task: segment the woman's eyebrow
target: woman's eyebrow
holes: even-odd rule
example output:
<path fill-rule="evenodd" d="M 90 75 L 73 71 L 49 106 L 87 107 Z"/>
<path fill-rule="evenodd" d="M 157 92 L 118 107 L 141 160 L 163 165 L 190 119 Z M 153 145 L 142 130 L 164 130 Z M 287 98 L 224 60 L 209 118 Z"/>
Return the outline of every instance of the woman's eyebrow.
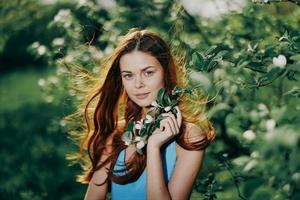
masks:
<path fill-rule="evenodd" d="M 155 68 L 155 66 L 148 66 L 142 69 L 141 70 L 141 71 L 145 71 L 150 68 Z M 130 71 L 126 70 L 122 70 L 121 73 L 133 73 Z"/>
<path fill-rule="evenodd" d="M 155 68 L 155 66 L 148 66 L 144 68 L 140 71 L 144 71 L 150 68 Z"/>

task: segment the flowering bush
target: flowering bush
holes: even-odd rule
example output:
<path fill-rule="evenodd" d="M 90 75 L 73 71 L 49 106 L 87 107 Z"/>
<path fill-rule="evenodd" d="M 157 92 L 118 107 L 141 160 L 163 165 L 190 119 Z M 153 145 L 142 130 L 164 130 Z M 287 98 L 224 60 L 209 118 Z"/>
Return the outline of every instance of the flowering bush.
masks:
<path fill-rule="evenodd" d="M 59 34 L 52 38 L 50 44 L 39 41 L 33 41 L 29 49 L 37 58 L 42 57 L 47 60 L 49 65 L 56 65 L 56 74 L 48 78 L 41 79 L 38 83 L 45 92 L 45 99 L 48 103 L 60 105 L 68 99 L 68 105 L 74 109 L 76 104 L 82 101 L 81 89 L 87 88 L 88 77 L 74 78 L 81 71 L 69 66 L 79 66 L 97 76 L 102 66 L 102 58 L 110 53 L 121 35 L 133 27 L 150 28 L 161 33 L 167 39 L 175 52 L 186 52 L 188 85 L 197 90 L 201 88 L 209 94 L 207 117 L 212 120 L 217 132 L 217 137 L 212 147 L 207 149 L 207 156 L 194 188 L 200 199 L 300 199 L 299 144 L 300 123 L 299 114 L 300 107 L 299 101 L 300 37 L 299 26 L 300 10 L 296 1 L 255 1 L 246 5 L 243 10 L 215 19 L 204 19 L 197 15 L 193 15 L 174 1 L 166 0 L 152 2 L 134 1 L 117 1 L 110 6 L 102 5 L 104 1 L 73 1 L 71 6 L 63 6 L 57 10 L 47 28 L 57 28 Z M 130 124 L 123 139 L 127 144 L 134 143 L 140 150 L 146 145 L 146 136 L 142 131 L 156 121 L 156 115 L 149 114 L 143 121 Z M 152 107 L 163 108 L 158 112 L 167 112 L 173 108 L 169 104 L 164 105 L 157 101 Z M 60 118 L 58 124 L 64 127 L 72 125 L 72 129 L 81 130 L 80 124 L 68 124 Z M 132 130 L 138 131 L 139 135 L 133 136 Z"/>

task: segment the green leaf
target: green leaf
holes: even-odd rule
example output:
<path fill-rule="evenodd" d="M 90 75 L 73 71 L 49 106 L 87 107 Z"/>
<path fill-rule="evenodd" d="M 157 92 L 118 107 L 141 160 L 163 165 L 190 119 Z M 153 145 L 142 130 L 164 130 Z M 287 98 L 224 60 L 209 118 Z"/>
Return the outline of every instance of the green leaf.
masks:
<path fill-rule="evenodd" d="M 214 45 L 210 47 L 205 51 L 206 56 L 207 55 L 208 55 L 214 52 L 214 49 L 215 51 L 218 46 L 216 45 Z"/>
<path fill-rule="evenodd" d="M 287 106 L 283 106 L 281 107 L 273 107 L 273 109 L 271 111 L 270 116 L 278 122 L 279 121 L 284 118 L 284 116 L 288 113 L 286 112 L 287 110 Z"/>
<path fill-rule="evenodd" d="M 275 68 L 272 68 L 269 72 L 262 76 L 258 78 L 258 87 L 267 85 L 271 83 L 280 76 L 285 69 L 282 69 L 278 67 L 273 67 Z"/>
<path fill-rule="evenodd" d="M 178 87 L 180 86 L 175 86 L 172 91 L 171 94 L 174 95 L 174 96 L 179 94 L 182 93 L 182 88 Z"/>
<path fill-rule="evenodd" d="M 246 197 L 250 197 L 256 189 L 262 185 L 263 183 L 263 181 L 261 177 L 257 177 L 250 179 L 245 182 L 244 189 L 244 193 Z"/>
<path fill-rule="evenodd" d="M 146 125 L 145 130 L 146 134 L 150 134 L 151 129 L 152 125 L 152 123 L 151 125 L 150 123 Z"/>
<path fill-rule="evenodd" d="M 261 63 L 255 62 L 248 62 L 248 64 L 244 67 L 249 69 L 256 72 L 266 73 L 267 71 L 266 67 L 264 67 Z"/>
<path fill-rule="evenodd" d="M 291 55 L 290 59 L 296 61 L 300 61 L 300 54 L 297 54 L 292 56 Z"/>
<path fill-rule="evenodd" d="M 163 99 L 165 92 L 166 92 L 164 88 L 162 88 L 158 91 L 157 98 L 157 103 L 160 105 L 164 104 L 163 103 Z"/>
<path fill-rule="evenodd" d="M 179 99 L 175 99 L 175 101 L 173 98 L 171 105 L 171 107 L 173 107 L 179 104 L 180 100 Z"/>
<path fill-rule="evenodd" d="M 196 65 L 197 66 L 202 64 L 203 60 L 202 56 L 201 55 L 200 56 L 198 52 L 194 52 L 192 55 L 192 61 L 193 65 Z"/>
<path fill-rule="evenodd" d="M 145 128 L 142 128 L 139 133 L 140 136 L 143 136 L 147 133 Z"/>
<path fill-rule="evenodd" d="M 123 142 L 128 141 L 128 142 L 131 141 L 133 139 L 133 135 L 131 131 L 127 131 L 123 133 L 122 136 L 122 141 L 125 141 Z"/>
<path fill-rule="evenodd" d="M 134 126 L 134 122 L 130 121 L 132 122 L 129 122 L 127 126 L 126 131 L 133 131 Z"/>
<path fill-rule="evenodd" d="M 254 191 L 250 199 L 251 200 L 255 200 L 270 199 L 274 199 L 274 194 L 276 194 L 276 191 L 274 189 L 267 186 L 262 186 L 260 187 Z"/>
<path fill-rule="evenodd" d="M 214 45 L 210 47 L 203 53 L 201 52 L 194 52 L 192 56 L 192 62 L 195 68 L 200 71 L 204 71 L 209 72 L 216 68 L 218 64 L 223 58 L 223 56 L 228 52 L 225 50 L 223 50 L 219 52 L 217 52 L 217 47 L 219 46 Z"/>
<path fill-rule="evenodd" d="M 299 98 L 300 96 L 300 88 L 295 87 L 295 88 L 292 89 L 285 93 L 283 94 L 285 95 L 289 95 Z"/>
<path fill-rule="evenodd" d="M 164 106 L 168 106 L 171 105 L 172 102 L 170 97 L 168 93 L 165 93 L 164 96 L 164 102 L 165 102 Z"/>
<path fill-rule="evenodd" d="M 218 52 L 216 56 L 214 58 L 215 61 L 221 61 L 223 59 L 224 55 L 225 55 L 229 52 L 227 50 L 223 50 L 219 52 Z"/>
<path fill-rule="evenodd" d="M 205 71 L 210 72 L 211 71 L 217 66 L 218 62 L 216 61 L 211 61 L 207 66 Z"/>

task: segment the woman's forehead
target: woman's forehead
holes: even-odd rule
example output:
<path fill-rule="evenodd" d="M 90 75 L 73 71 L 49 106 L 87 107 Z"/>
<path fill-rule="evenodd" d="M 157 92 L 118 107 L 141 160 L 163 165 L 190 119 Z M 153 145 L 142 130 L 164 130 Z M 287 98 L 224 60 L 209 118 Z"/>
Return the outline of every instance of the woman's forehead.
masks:
<path fill-rule="evenodd" d="M 121 71 L 127 71 L 144 70 L 147 68 L 154 68 L 161 67 L 161 65 L 157 59 L 153 56 L 151 54 L 140 51 L 133 51 L 122 56 L 120 60 L 120 67 Z"/>

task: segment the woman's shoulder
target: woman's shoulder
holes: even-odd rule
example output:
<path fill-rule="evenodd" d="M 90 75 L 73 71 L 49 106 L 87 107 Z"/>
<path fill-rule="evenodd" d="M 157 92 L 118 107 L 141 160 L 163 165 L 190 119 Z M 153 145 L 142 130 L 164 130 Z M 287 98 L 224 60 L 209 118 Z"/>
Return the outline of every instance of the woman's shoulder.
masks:
<path fill-rule="evenodd" d="M 183 134 L 184 134 L 184 138 L 188 140 L 188 142 L 194 142 L 194 140 L 199 140 L 200 138 L 200 140 L 206 137 L 206 135 L 204 131 L 201 127 L 194 123 L 189 122 L 185 122 L 185 128 Z"/>
<path fill-rule="evenodd" d="M 186 142 L 188 143 L 192 143 L 203 140 L 206 136 L 204 131 L 197 124 L 189 122 L 184 122 L 185 128 L 182 134 L 184 135 L 183 137 Z M 182 156 L 186 155 L 184 154 L 190 151 L 188 150 L 187 150 L 179 145 L 180 144 L 176 144 L 176 152 L 179 157 L 182 155 Z"/>

